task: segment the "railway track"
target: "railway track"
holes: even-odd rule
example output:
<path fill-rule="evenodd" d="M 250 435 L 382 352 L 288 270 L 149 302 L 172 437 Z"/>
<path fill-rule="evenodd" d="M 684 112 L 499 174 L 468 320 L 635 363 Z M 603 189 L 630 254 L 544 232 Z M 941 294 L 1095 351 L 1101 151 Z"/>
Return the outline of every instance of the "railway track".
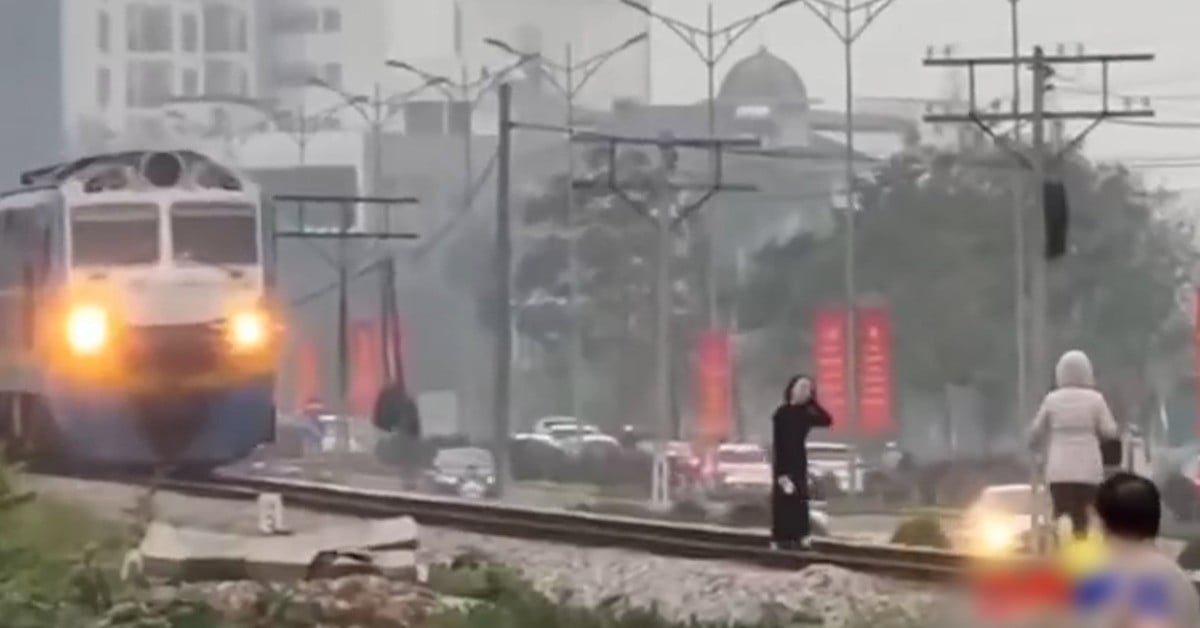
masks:
<path fill-rule="evenodd" d="M 163 479 L 152 481 L 162 490 L 200 497 L 253 501 L 263 492 L 280 493 L 288 505 L 328 513 L 375 518 L 408 515 L 422 523 L 486 534 L 588 546 L 616 547 L 667 556 L 737 562 L 775 569 L 794 570 L 816 564 L 829 564 L 856 571 L 920 582 L 951 582 L 965 575 L 972 559 L 964 554 L 923 548 L 853 542 L 831 539 L 815 539 L 809 549 L 789 551 L 769 549 L 767 536 L 760 532 L 702 524 L 691 524 L 502 504 L 390 491 L 373 491 L 302 480 L 224 475 L 201 480 Z M 145 478 L 122 478 L 118 480 L 146 485 L 153 482 Z"/>

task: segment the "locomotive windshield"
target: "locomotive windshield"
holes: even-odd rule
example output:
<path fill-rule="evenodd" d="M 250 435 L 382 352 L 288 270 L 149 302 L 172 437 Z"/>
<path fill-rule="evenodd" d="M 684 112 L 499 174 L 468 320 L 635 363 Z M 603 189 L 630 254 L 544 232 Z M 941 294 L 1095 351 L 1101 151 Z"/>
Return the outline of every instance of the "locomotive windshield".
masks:
<path fill-rule="evenodd" d="M 100 266 L 152 264 L 158 261 L 160 253 L 159 224 L 159 212 L 157 206 L 150 204 L 112 204 L 77 207 L 71 211 L 71 235 L 73 264 L 77 266 Z"/>
<path fill-rule="evenodd" d="M 259 241 L 255 207 L 247 204 L 177 203 L 171 209 L 171 226 L 174 254 L 176 259 L 215 264 L 253 264 L 258 261 Z"/>

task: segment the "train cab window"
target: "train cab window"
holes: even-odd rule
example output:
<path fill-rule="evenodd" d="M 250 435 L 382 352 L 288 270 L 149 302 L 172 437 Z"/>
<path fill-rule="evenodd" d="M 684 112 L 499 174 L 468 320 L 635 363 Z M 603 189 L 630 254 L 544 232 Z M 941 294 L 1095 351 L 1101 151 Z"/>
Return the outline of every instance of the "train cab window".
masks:
<path fill-rule="evenodd" d="M 71 210 L 71 255 L 74 266 L 102 266 L 143 265 L 156 263 L 160 257 L 159 210 L 155 204 L 110 204 L 78 207 Z"/>
<path fill-rule="evenodd" d="M 213 264 L 256 264 L 259 259 L 259 246 L 260 234 L 255 207 L 247 204 L 190 202 L 176 204 L 171 208 L 170 225 L 174 257 L 178 260 L 185 260 Z"/>

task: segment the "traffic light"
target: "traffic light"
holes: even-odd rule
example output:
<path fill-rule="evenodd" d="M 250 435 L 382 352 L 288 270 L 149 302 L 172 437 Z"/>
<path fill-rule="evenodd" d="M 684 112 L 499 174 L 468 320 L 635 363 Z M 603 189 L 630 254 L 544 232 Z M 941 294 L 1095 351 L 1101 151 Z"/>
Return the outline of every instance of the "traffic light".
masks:
<path fill-rule="evenodd" d="M 1066 190 L 1064 184 L 1060 182 L 1045 182 L 1043 186 L 1043 209 L 1045 225 L 1045 255 L 1047 260 L 1053 260 L 1065 255 L 1067 247 L 1067 239 L 1069 220 L 1069 210 Z"/>

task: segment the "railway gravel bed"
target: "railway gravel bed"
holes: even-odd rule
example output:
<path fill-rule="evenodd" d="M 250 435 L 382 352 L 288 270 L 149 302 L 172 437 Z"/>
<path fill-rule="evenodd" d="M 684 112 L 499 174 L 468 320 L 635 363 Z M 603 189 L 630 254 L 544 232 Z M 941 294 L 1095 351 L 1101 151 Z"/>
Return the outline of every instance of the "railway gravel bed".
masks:
<path fill-rule="evenodd" d="M 466 552 L 482 554 L 494 560 L 520 569 L 540 590 L 551 595 L 569 594 L 583 606 L 613 600 L 636 606 L 653 606 L 674 619 L 755 620 L 765 613 L 819 625 L 836 626 L 864 622 L 876 626 L 915 626 L 916 618 L 925 616 L 937 597 L 944 606 L 946 589 L 930 585 L 918 585 L 822 565 L 791 572 L 721 561 L 662 557 L 613 548 L 583 548 L 562 544 L 489 536 L 423 525 L 421 532 L 421 560 L 426 563 L 445 562 Z M 162 491 L 155 500 L 156 516 L 163 521 L 228 532 L 253 532 L 256 521 L 254 505 L 243 501 L 191 497 Z M 29 487 L 44 494 L 86 505 L 100 516 L 124 519 L 145 489 L 114 483 L 31 475 Z M 288 508 L 287 523 L 299 531 L 348 520 L 345 516 Z"/>

